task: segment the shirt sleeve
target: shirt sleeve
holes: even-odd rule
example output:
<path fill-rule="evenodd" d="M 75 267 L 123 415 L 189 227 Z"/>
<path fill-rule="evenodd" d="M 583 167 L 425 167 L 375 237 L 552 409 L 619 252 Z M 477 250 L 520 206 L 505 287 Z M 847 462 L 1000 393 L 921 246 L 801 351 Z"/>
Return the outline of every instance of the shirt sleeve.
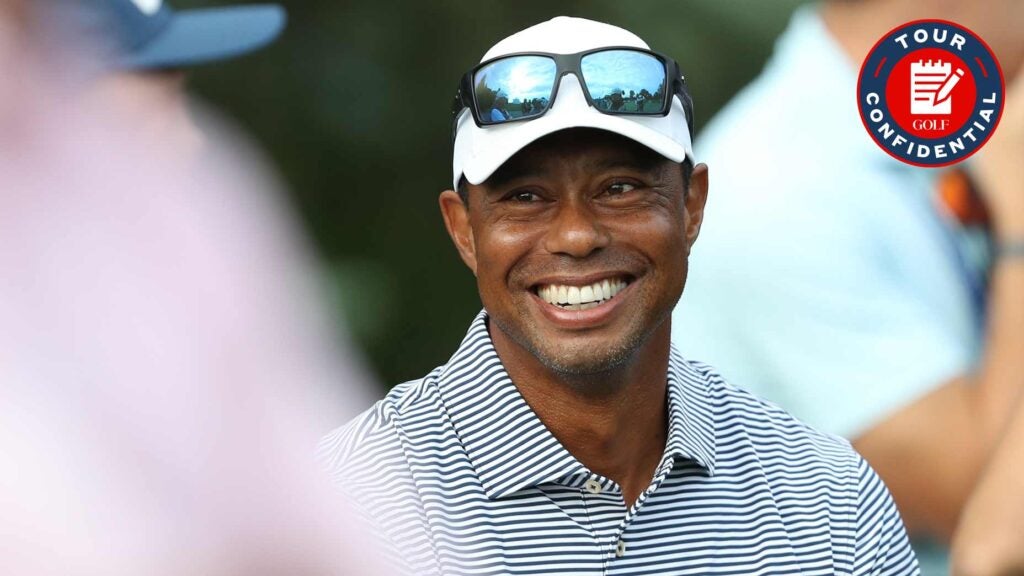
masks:
<path fill-rule="evenodd" d="M 867 168 L 814 174 L 814 167 L 789 167 L 807 174 L 785 176 L 775 164 L 760 163 L 748 156 L 743 167 L 712 176 L 704 223 L 691 255 L 687 287 L 672 319 L 673 340 L 684 356 L 714 365 L 728 380 L 778 404 L 814 427 L 851 439 L 893 411 L 970 369 L 976 344 L 975 321 L 950 235 L 932 206 L 928 188 Z"/>
<path fill-rule="evenodd" d="M 910 545 L 901 519 L 889 492 L 878 476 L 862 458 L 858 458 L 858 496 L 857 501 L 853 574 L 868 576 L 920 575 L 918 562 Z"/>

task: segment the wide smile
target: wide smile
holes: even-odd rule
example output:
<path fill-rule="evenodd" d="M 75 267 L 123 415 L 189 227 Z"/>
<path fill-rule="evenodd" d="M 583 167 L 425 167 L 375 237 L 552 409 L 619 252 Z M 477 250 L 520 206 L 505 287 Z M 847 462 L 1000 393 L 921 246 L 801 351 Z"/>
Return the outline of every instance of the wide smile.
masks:
<path fill-rule="evenodd" d="M 606 321 L 627 293 L 635 278 L 624 274 L 613 274 L 601 277 L 575 278 L 564 278 L 556 280 L 545 281 L 534 285 L 531 290 L 536 298 L 544 315 L 556 323 L 569 327 L 580 328 L 597 325 Z"/>
<path fill-rule="evenodd" d="M 566 310 L 586 310 L 597 307 L 613 298 L 620 292 L 627 287 L 629 282 L 624 278 L 609 278 L 581 286 L 562 284 L 546 284 L 538 285 L 535 289 L 538 296 L 547 303 Z"/>

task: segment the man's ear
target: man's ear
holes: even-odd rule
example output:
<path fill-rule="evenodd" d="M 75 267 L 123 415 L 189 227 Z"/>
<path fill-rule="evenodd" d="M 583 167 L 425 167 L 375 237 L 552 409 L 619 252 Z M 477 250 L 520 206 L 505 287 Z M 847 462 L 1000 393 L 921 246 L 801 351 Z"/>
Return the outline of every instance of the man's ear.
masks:
<path fill-rule="evenodd" d="M 462 259 L 475 276 L 477 267 L 473 234 L 469 219 L 468 209 L 456 191 L 446 190 L 439 195 L 439 204 L 446 228 Z"/>
<path fill-rule="evenodd" d="M 706 164 L 700 163 L 694 167 L 690 180 L 688 195 L 686 201 L 686 238 L 688 251 L 697 239 L 703 219 L 704 211 L 708 190 L 708 168 Z"/>

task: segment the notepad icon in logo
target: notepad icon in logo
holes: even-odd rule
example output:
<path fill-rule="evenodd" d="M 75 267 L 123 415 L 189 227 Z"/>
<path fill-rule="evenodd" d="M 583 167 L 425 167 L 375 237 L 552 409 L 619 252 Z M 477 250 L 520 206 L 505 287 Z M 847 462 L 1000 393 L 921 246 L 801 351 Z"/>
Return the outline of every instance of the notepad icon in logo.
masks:
<path fill-rule="evenodd" d="M 910 63 L 910 78 L 911 114 L 918 115 L 950 115 L 952 106 L 952 91 L 964 75 L 964 70 L 958 67 L 954 72 L 950 63 L 939 60 L 934 61 L 930 60 Z"/>

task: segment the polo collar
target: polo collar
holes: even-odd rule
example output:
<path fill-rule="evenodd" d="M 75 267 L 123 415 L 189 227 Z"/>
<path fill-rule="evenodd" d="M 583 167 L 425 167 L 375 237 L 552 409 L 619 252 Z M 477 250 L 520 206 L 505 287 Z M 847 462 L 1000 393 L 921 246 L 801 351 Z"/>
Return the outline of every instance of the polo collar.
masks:
<path fill-rule="evenodd" d="M 509 377 L 494 348 L 488 331 L 486 311 L 481 311 L 474 320 L 460 347 L 437 376 L 439 392 L 450 420 L 489 498 L 500 499 L 523 489 L 591 473 L 554 436 L 529 406 Z M 715 452 L 713 412 L 706 375 L 682 359 L 673 350 L 668 369 L 669 430 L 665 453 L 659 471 L 679 457 L 693 461 L 713 475 Z"/>

